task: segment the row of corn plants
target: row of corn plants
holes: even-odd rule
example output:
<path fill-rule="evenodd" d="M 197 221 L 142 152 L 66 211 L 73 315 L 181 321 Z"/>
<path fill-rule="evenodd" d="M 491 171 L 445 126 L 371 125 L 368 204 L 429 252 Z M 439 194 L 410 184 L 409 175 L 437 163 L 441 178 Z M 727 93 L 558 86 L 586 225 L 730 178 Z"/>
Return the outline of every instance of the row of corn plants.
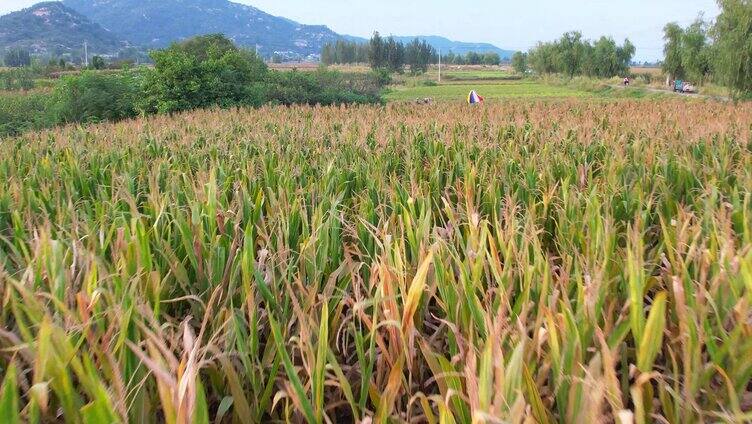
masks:
<path fill-rule="evenodd" d="M 329 108 L 300 107 L 198 112 L 89 127 L 69 127 L 0 141 L 0 423 L 34 422 L 245 423 L 269 422 L 578 423 L 595 422 L 646 423 L 741 422 L 752 419 L 752 106 L 680 101 L 519 101 L 470 109 L 460 105 Z"/>

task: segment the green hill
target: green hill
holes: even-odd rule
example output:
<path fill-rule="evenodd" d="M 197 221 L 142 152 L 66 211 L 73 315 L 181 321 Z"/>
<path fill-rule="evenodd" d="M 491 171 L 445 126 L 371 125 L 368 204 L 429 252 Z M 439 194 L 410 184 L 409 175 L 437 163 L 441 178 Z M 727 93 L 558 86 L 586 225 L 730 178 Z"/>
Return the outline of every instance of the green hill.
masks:
<path fill-rule="evenodd" d="M 281 17 L 273 16 L 254 7 L 223 0 L 65 0 L 65 4 L 133 43 L 147 48 L 164 47 L 173 42 L 203 34 L 222 33 L 239 45 L 255 49 L 268 56 L 276 52 L 305 56 L 318 54 L 325 43 L 338 40 L 340 36 L 325 26 L 304 25 Z"/>
<path fill-rule="evenodd" d="M 116 52 L 128 44 L 114 34 L 72 9 L 59 2 L 43 2 L 23 10 L 0 16 L 0 50 L 17 47 L 26 49 L 35 54 L 42 55 L 46 54 L 57 56 L 82 50 L 84 42 L 88 43 L 89 54 L 108 54 Z"/>

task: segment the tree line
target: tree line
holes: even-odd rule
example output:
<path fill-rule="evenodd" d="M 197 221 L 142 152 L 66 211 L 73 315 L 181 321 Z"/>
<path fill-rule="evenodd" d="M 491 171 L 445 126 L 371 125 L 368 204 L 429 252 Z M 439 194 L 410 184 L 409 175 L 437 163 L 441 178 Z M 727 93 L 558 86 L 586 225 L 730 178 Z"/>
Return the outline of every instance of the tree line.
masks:
<path fill-rule="evenodd" d="M 321 60 L 324 65 L 339 64 L 368 64 L 371 68 L 400 73 L 407 67 L 413 73 L 425 73 L 430 65 L 438 63 L 440 59 L 437 50 L 427 42 L 418 38 L 406 44 L 401 43 L 393 37 L 383 37 L 376 31 L 371 39 L 366 43 L 342 40 L 324 45 L 321 54 Z M 451 52 L 441 57 L 441 62 L 446 64 L 467 65 L 498 65 L 501 61 L 499 54 L 493 52 L 483 53 L 469 52 L 464 55 L 455 54 Z"/>
<path fill-rule="evenodd" d="M 10 48 L 5 51 L 3 55 L 3 64 L 7 67 L 15 68 L 29 66 L 32 64 L 31 56 L 29 51 L 21 48 Z"/>
<path fill-rule="evenodd" d="M 721 12 L 715 21 L 705 21 L 701 16 L 685 28 L 676 23 L 668 23 L 664 29 L 664 57 L 661 66 L 668 79 L 688 79 L 701 85 L 709 81 L 722 85 L 730 90 L 732 97 L 752 97 L 752 0 L 717 0 Z M 583 38 L 581 32 L 568 32 L 556 41 L 539 43 L 528 52 L 517 52 L 512 58 L 512 66 L 516 72 L 523 74 L 531 71 L 539 75 L 552 74 L 562 74 L 571 77 L 582 75 L 605 78 L 628 75 L 631 62 L 637 49 L 627 38 L 622 45 L 617 45 L 613 38 L 603 37 L 594 42 Z"/>
<path fill-rule="evenodd" d="M 352 42 L 344 40 L 339 40 L 335 43 L 328 43 L 323 46 L 321 53 L 321 62 L 326 65 L 339 64 L 361 64 L 368 63 L 370 55 L 369 44 L 365 43 Z"/>
<path fill-rule="evenodd" d="M 664 56 L 663 69 L 670 79 L 689 79 L 699 84 L 712 81 L 730 89 L 733 96 L 749 96 L 752 92 L 752 0 L 718 0 L 721 11 L 715 22 L 709 22 L 700 17 L 687 27 L 683 27 L 676 23 L 668 23 L 664 29 Z"/>
<path fill-rule="evenodd" d="M 441 60 L 443 64 L 452 65 L 499 65 L 501 62 L 501 58 L 499 54 L 494 52 L 479 53 L 472 51 L 463 55 L 461 54 L 455 54 L 452 52 L 442 56 Z"/>
<path fill-rule="evenodd" d="M 322 49 L 321 60 L 324 65 L 367 63 L 374 69 L 400 73 L 407 67 L 414 73 L 423 73 L 427 71 L 429 65 L 438 61 L 438 56 L 436 50 L 424 40 L 416 39 L 406 45 L 391 37 L 384 38 L 377 31 L 367 43 L 350 42 L 345 40 L 339 40 L 335 43 L 326 44 Z"/>
<path fill-rule="evenodd" d="M 612 38 L 604 36 L 594 42 L 584 38 L 581 32 L 566 32 L 559 40 L 551 42 L 542 42 L 528 52 L 517 52 L 512 58 L 512 66 L 519 73 L 524 74 L 531 70 L 538 74 L 563 74 L 570 77 L 579 76 L 589 76 L 607 78 L 619 75 L 626 75 L 636 51 L 635 47 L 627 38 L 622 45 L 618 45 Z"/>

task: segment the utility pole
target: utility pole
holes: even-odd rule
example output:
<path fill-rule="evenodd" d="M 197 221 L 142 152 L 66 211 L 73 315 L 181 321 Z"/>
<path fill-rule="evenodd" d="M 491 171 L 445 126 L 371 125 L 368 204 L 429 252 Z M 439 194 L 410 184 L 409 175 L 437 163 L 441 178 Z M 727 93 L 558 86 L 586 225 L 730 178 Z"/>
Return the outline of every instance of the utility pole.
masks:
<path fill-rule="evenodd" d="M 88 45 L 86 41 L 84 41 L 85 59 L 85 65 L 87 68 L 89 64 L 88 61 Z"/>

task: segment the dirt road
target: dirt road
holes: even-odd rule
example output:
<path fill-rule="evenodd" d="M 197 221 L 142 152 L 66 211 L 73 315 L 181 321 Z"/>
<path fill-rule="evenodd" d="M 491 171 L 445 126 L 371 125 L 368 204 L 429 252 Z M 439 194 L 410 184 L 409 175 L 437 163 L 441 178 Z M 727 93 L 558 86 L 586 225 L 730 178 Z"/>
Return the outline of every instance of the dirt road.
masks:
<path fill-rule="evenodd" d="M 611 85 L 612 88 L 625 90 L 628 89 L 641 89 L 653 93 L 658 93 L 672 95 L 689 97 L 691 98 L 708 99 L 720 101 L 730 101 L 730 98 L 723 96 L 717 96 L 707 95 L 695 93 L 679 93 L 672 90 L 653 88 L 655 87 L 633 87 L 635 86 L 626 87 L 622 85 Z"/>

